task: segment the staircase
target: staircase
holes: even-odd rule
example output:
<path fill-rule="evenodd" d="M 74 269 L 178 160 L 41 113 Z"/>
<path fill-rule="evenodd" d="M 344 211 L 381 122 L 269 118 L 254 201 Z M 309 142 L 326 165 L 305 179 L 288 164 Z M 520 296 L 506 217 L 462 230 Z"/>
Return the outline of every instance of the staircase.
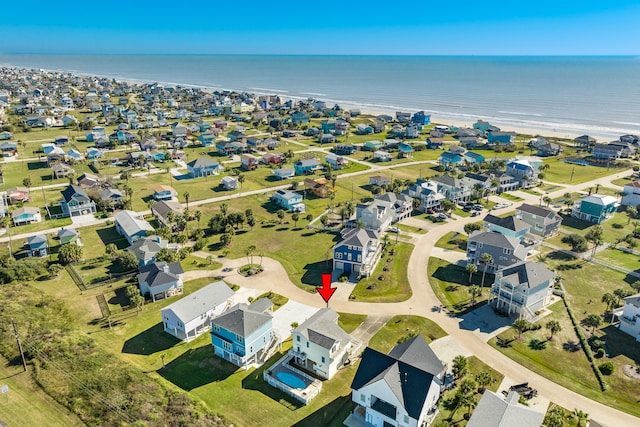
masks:
<path fill-rule="evenodd" d="M 280 341 L 279 336 L 274 332 L 273 331 L 271 340 L 263 350 L 261 356 L 257 359 L 262 363 L 263 363 L 274 354 L 277 347 Z"/>

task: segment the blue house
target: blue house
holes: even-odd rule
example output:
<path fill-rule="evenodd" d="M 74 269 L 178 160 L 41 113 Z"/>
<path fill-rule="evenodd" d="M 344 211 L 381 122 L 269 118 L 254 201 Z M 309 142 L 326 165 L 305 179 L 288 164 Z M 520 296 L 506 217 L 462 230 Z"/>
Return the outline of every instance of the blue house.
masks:
<path fill-rule="evenodd" d="M 87 151 L 86 157 L 90 160 L 101 158 L 105 155 L 103 151 L 99 149 L 94 147 L 90 147 Z"/>
<path fill-rule="evenodd" d="M 464 165 L 464 158 L 462 154 L 447 151 L 442 153 L 438 160 L 444 167 Z"/>
<path fill-rule="evenodd" d="M 303 112 L 299 111 L 295 111 L 290 115 L 291 121 L 294 125 L 298 125 L 302 124 L 309 123 L 310 120 L 309 115 Z"/>
<path fill-rule="evenodd" d="M 272 325 L 273 317 L 270 312 L 272 304 L 267 298 L 261 298 L 250 305 L 244 304 L 237 304 L 222 314 L 214 318 L 211 325 L 211 336 L 214 353 L 225 360 L 245 369 L 253 365 L 260 365 L 266 361 L 275 349 L 279 341 Z"/>
<path fill-rule="evenodd" d="M 66 154 L 69 160 L 72 160 L 78 162 L 82 160 L 83 158 L 82 154 L 77 150 L 73 149 L 69 149 Z"/>
<path fill-rule="evenodd" d="M 303 196 L 298 193 L 282 189 L 275 191 L 270 200 L 275 203 L 279 206 L 285 209 L 290 210 L 294 210 L 298 204 L 302 204 Z"/>
<path fill-rule="evenodd" d="M 223 169 L 222 165 L 216 161 L 215 161 L 208 158 L 202 157 L 187 163 L 188 174 L 195 178 L 200 177 L 207 176 L 218 175 Z"/>
<path fill-rule="evenodd" d="M 202 146 L 207 147 L 209 147 L 215 140 L 215 136 L 213 132 L 206 132 L 201 134 L 198 138 Z"/>
<path fill-rule="evenodd" d="M 74 185 L 69 185 L 66 189 L 61 192 L 63 197 L 59 202 L 62 211 L 63 217 L 74 217 L 82 215 L 96 213 L 96 206 L 94 202 L 81 187 Z"/>
<path fill-rule="evenodd" d="M 177 197 L 178 193 L 173 187 L 166 185 L 157 185 L 153 187 L 153 199 L 160 201 L 172 200 L 173 197 Z"/>
<path fill-rule="evenodd" d="M 48 246 L 47 237 L 44 235 L 37 235 L 27 238 L 27 239 L 24 245 L 24 249 L 26 252 L 28 257 L 44 257 L 48 255 Z"/>
<path fill-rule="evenodd" d="M 359 277 L 368 277 L 375 267 L 380 257 L 382 246 L 376 231 L 357 228 L 348 231 L 340 242 L 336 244 L 333 249 L 333 270 L 339 274 L 355 274 Z"/>
<path fill-rule="evenodd" d="M 474 164 L 479 164 L 485 161 L 485 157 L 480 154 L 474 152 L 468 151 L 464 153 L 464 158 L 467 163 Z"/>
<path fill-rule="evenodd" d="M 334 120 L 329 121 L 325 120 L 324 119 L 321 123 L 321 129 L 323 133 L 328 134 L 334 132 L 336 129 L 336 121 Z"/>
<path fill-rule="evenodd" d="M 317 158 L 312 158 L 310 159 L 305 159 L 299 161 L 294 164 L 295 174 L 298 175 L 308 175 L 313 173 L 317 170 L 321 168 Z"/>
<path fill-rule="evenodd" d="M 414 150 L 412 146 L 410 144 L 404 143 L 400 143 L 398 147 L 399 152 L 398 150 L 399 156 L 401 158 L 409 158 L 413 157 Z"/>
<path fill-rule="evenodd" d="M 430 118 L 431 118 L 430 114 L 425 114 L 425 112 L 424 111 L 420 111 L 413 114 L 412 119 L 411 118 L 412 123 L 418 123 L 416 124 L 426 125 L 430 124 Z"/>
<path fill-rule="evenodd" d="M 487 133 L 487 137 L 489 144 L 509 144 L 513 143 L 515 136 L 515 132 L 492 131 Z"/>

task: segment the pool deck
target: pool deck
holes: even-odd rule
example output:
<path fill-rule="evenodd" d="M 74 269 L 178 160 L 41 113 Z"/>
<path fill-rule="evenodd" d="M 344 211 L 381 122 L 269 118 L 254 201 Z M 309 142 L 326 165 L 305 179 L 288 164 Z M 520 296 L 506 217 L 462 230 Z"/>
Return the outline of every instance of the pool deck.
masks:
<path fill-rule="evenodd" d="M 264 371 L 263 376 L 264 380 L 270 385 L 282 391 L 306 405 L 321 391 L 323 385 L 321 381 L 289 365 L 289 361 L 292 359 L 292 355 L 287 354 L 268 369 Z M 293 388 L 280 380 L 277 376 L 278 373 L 285 373 L 293 375 L 303 381 L 306 386 L 304 389 Z"/>

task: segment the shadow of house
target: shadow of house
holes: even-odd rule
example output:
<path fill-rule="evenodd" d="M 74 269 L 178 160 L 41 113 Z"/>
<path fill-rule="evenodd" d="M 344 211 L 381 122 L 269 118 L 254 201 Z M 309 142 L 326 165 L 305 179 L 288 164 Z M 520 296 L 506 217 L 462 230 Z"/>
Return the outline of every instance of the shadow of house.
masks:
<path fill-rule="evenodd" d="M 463 318 L 459 325 L 461 329 L 472 331 L 478 330 L 482 333 L 492 334 L 499 329 L 512 325 L 514 318 L 497 315 L 491 306 L 485 303 L 484 305 L 478 304 L 472 310 L 468 310 L 460 316 Z"/>
<path fill-rule="evenodd" d="M 621 331 L 616 327 L 610 325 L 600 330 L 605 333 L 603 336 L 597 337 L 601 340 L 605 342 L 605 350 L 609 357 L 610 358 L 621 356 L 627 357 L 633 360 L 636 364 L 640 364 L 640 343 L 636 341 L 633 337 Z"/>
<path fill-rule="evenodd" d="M 566 228 L 572 228 L 578 230 L 584 230 L 594 225 L 594 223 L 576 218 L 570 215 L 561 214 L 562 220 L 562 226 Z"/>
<path fill-rule="evenodd" d="M 47 168 L 47 163 L 42 161 L 38 161 L 40 162 L 28 162 L 27 164 L 28 170 L 32 170 L 45 169 Z"/>
<path fill-rule="evenodd" d="M 291 410 L 296 410 L 305 405 L 278 389 L 270 385 L 265 381 L 263 376 L 266 369 L 268 369 L 283 356 L 283 352 L 277 352 L 262 366 L 260 368 L 256 369 L 242 379 L 242 388 L 244 389 L 257 391 L 286 407 Z"/>
<path fill-rule="evenodd" d="M 342 426 L 344 421 L 352 410 L 352 403 L 351 396 L 350 394 L 336 398 L 332 401 L 315 411 L 293 425 L 293 427 L 314 427 L 318 426 L 337 427 Z"/>
<path fill-rule="evenodd" d="M 331 274 L 332 270 L 332 259 L 328 258 L 329 259 L 313 263 L 309 263 L 305 265 L 303 273 L 300 280 L 303 284 L 317 287 L 322 285 L 322 274 Z"/>
<path fill-rule="evenodd" d="M 152 327 L 125 341 L 122 350 L 123 353 L 144 355 L 149 355 L 166 350 L 182 342 L 174 337 L 164 332 L 163 328 L 163 324 L 160 322 Z"/>
<path fill-rule="evenodd" d="M 194 349 L 190 349 L 166 365 L 166 367 L 158 370 L 157 373 L 180 388 L 186 391 L 190 391 L 196 388 L 212 383 L 223 381 L 240 369 L 238 367 L 214 355 L 214 348 L 209 344 Z"/>

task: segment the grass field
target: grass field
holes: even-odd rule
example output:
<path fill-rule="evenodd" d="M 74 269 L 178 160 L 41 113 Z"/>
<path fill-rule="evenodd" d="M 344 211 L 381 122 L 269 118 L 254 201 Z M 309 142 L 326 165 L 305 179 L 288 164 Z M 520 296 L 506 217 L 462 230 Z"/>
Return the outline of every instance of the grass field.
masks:
<path fill-rule="evenodd" d="M 428 265 L 428 272 L 430 284 L 436 295 L 441 302 L 450 312 L 457 313 L 462 312 L 470 308 L 471 296 L 468 291 L 470 286 L 474 284 L 480 286 L 482 277 L 482 273 L 481 268 L 477 273 L 472 276 L 471 284 L 469 284 L 469 273 L 463 268 L 438 258 L 430 257 Z M 487 274 L 485 280 L 485 285 L 480 296 L 476 297 L 476 304 L 482 303 L 488 299 L 489 295 L 489 289 L 493 281 L 493 274 Z"/>
<path fill-rule="evenodd" d="M 348 333 L 352 332 L 365 321 L 368 316 L 367 315 L 357 314 L 343 313 L 339 313 L 338 323 L 340 327 Z"/>
<path fill-rule="evenodd" d="M 466 248 L 467 236 L 461 233 L 455 232 L 449 232 L 443 236 L 435 243 L 435 247 L 462 252 L 466 252 Z"/>
<path fill-rule="evenodd" d="M 430 320 L 420 316 L 398 315 L 390 319 L 371 339 L 369 343 L 369 347 L 386 354 L 402 340 L 419 334 L 423 336 L 427 343 L 448 335 L 439 326 Z"/>
<path fill-rule="evenodd" d="M 545 181 L 562 184 L 577 184 L 600 178 L 621 172 L 626 169 L 618 168 L 614 168 L 608 169 L 604 167 L 575 165 L 563 162 L 560 158 L 546 159 L 544 163 L 551 166 L 545 173 Z"/>

